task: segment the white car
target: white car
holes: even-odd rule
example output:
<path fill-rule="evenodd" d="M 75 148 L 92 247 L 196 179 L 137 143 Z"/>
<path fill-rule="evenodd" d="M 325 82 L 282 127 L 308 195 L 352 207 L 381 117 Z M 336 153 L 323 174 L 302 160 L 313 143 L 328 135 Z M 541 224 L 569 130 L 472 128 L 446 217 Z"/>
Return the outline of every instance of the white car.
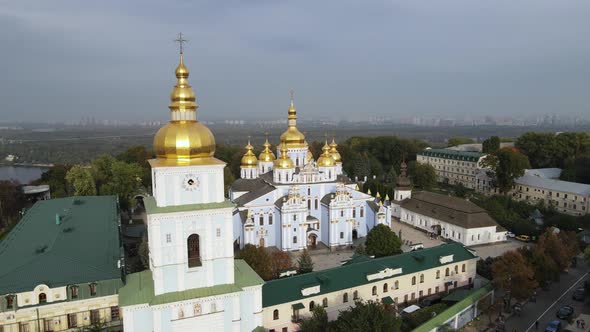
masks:
<path fill-rule="evenodd" d="M 512 232 L 507 232 L 506 236 L 510 238 L 514 238 L 517 236 Z"/>

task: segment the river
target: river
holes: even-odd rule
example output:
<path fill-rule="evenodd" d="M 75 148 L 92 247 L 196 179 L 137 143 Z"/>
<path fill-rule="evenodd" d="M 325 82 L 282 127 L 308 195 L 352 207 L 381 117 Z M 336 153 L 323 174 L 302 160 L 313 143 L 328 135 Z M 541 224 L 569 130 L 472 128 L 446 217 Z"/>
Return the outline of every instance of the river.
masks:
<path fill-rule="evenodd" d="M 0 180 L 8 180 L 12 179 L 16 180 L 22 184 L 28 184 L 29 182 L 40 178 L 41 174 L 49 168 L 44 167 L 32 166 L 0 166 Z"/>

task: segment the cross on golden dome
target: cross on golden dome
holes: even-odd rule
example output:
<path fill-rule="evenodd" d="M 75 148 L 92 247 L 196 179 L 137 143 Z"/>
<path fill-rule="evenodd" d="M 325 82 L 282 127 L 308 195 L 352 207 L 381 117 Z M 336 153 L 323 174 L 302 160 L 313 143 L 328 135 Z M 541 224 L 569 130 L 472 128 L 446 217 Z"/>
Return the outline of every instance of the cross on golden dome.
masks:
<path fill-rule="evenodd" d="M 183 44 L 187 43 L 189 41 L 185 39 L 184 40 L 182 32 L 179 32 L 178 35 L 177 39 L 173 40 L 176 42 L 178 42 L 179 46 L 179 50 L 180 54 L 183 54 Z"/>

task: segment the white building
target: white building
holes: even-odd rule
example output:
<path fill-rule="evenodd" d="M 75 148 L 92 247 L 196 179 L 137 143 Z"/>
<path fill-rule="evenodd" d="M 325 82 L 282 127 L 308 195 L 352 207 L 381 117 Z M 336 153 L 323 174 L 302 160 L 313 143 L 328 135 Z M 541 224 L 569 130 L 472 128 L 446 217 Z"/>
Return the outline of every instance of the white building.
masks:
<path fill-rule="evenodd" d="M 398 179 L 397 186 L 394 192 L 394 200 L 392 204 L 392 215 L 400 221 L 421 229 L 469 246 L 502 241 L 506 241 L 506 230 L 497 224 L 484 209 L 469 201 L 464 199 L 428 192 L 420 192 L 412 193 L 406 174 L 405 164 L 402 164 L 401 174 Z"/>
<path fill-rule="evenodd" d="M 211 131 L 197 120 L 195 95 L 187 80 L 189 73 L 183 62 L 182 52 L 179 65 L 176 69 L 177 83 L 171 95 L 171 122 L 159 130 L 154 140 L 155 159 L 150 160 L 152 171 L 153 196 L 144 199 L 148 223 L 150 270 L 126 276 L 126 285 L 119 290 L 119 304 L 123 310 L 124 330 L 128 332 L 137 331 L 251 331 L 262 324 L 262 307 L 261 290 L 263 281 L 244 261 L 234 260 L 233 249 L 232 203 L 224 198 L 224 162 L 214 158 L 215 140 Z"/>
<path fill-rule="evenodd" d="M 481 161 L 487 156 L 479 152 L 444 149 L 429 149 L 417 152 L 417 162 L 431 165 L 434 169 L 436 173 L 438 182 L 448 183 L 454 185 L 461 184 L 465 187 L 471 189 L 480 190 L 484 187 L 489 186 L 489 183 L 481 182 L 486 180 L 484 179 L 479 181 L 482 169 Z"/>
<path fill-rule="evenodd" d="M 257 159 L 253 152 L 253 146 L 248 142 L 245 153 L 241 161 L 241 178 L 233 183 L 230 190 L 230 198 L 238 206 L 234 213 L 234 237 L 240 247 L 249 244 L 266 247 L 273 246 L 286 251 L 298 250 L 316 246 L 319 241 L 331 248 L 353 244 L 354 239 L 365 236 L 371 228 L 380 223 L 390 226 L 391 208 L 379 200 L 356 189 L 357 185 L 349 180 L 342 172 L 342 161 L 335 142 L 325 144 L 322 153 L 316 161 L 313 157 L 304 136 L 296 127 L 297 116 L 292 98 L 288 114 L 288 128 L 281 136 L 281 142 L 277 149 L 278 159 L 273 153 L 267 140 L 264 145 L 264 149 Z"/>
<path fill-rule="evenodd" d="M 561 173 L 561 169 L 557 168 L 547 168 L 543 169 L 528 169 L 523 176 L 516 179 L 511 193 L 514 199 L 528 202 L 533 205 L 541 202 L 556 209 L 557 211 L 577 216 L 587 214 L 590 208 L 590 185 L 579 183 L 559 180 Z"/>

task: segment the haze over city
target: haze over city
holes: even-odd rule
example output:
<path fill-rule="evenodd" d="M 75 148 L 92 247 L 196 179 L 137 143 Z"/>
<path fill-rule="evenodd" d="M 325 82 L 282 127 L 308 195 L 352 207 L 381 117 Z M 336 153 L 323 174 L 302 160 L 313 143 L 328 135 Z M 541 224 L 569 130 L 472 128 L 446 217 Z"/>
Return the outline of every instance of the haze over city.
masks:
<path fill-rule="evenodd" d="M 118 1 L 80 2 L 71 0 L 39 1 L 22 0 L 3 3 L 0 7 L 0 43 L 2 47 L 0 90 L 0 121 L 70 121 L 87 117 L 126 121 L 167 120 L 168 91 L 173 87 L 178 48 L 173 39 L 181 30 L 189 41 L 185 53 L 185 60 L 191 71 L 190 82 L 197 93 L 200 120 L 283 118 L 288 107 L 290 87 L 295 89 L 298 111 L 307 119 L 365 119 L 369 116 L 540 116 L 551 114 L 578 116 L 589 111 L 590 44 L 584 31 L 590 31 L 589 1 L 449 1 L 431 2 L 409 1 L 246 1 L 148 1 Z"/>

